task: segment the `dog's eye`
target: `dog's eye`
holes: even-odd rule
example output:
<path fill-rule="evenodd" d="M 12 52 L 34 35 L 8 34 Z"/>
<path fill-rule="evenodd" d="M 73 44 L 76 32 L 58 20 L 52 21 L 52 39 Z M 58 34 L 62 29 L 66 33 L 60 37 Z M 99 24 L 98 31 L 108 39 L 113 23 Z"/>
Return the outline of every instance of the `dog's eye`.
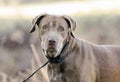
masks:
<path fill-rule="evenodd" d="M 43 30 L 47 30 L 49 26 L 48 25 L 44 25 L 42 28 Z"/>
<path fill-rule="evenodd" d="M 59 31 L 64 31 L 64 27 L 60 26 L 58 28 Z"/>

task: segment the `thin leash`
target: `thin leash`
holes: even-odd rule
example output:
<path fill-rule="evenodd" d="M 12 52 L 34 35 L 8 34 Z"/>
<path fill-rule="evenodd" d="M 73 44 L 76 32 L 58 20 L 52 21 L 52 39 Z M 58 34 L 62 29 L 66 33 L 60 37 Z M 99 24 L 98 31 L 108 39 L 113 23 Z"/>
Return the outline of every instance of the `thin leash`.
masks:
<path fill-rule="evenodd" d="M 26 82 L 28 80 L 36 73 L 42 68 L 47 65 L 50 61 L 48 61 L 40 67 L 27 78 L 22 82 Z"/>

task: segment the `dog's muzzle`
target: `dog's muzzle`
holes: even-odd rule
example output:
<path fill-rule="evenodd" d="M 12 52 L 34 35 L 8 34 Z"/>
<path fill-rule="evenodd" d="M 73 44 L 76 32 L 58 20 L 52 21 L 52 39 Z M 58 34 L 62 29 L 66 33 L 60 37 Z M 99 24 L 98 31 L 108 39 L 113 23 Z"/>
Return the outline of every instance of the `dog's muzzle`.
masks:
<path fill-rule="evenodd" d="M 65 58 L 70 54 L 72 50 L 71 49 L 66 51 L 67 46 L 68 48 L 69 42 L 70 41 L 66 42 L 61 51 L 60 54 L 55 57 L 54 56 L 50 57 L 50 56 L 47 57 L 49 61 L 49 62 L 54 63 L 62 63 L 60 62 L 64 61 Z M 62 56 L 62 54 L 63 54 L 63 55 Z"/>
<path fill-rule="evenodd" d="M 57 52 L 56 47 L 56 41 L 54 40 L 49 40 L 48 43 L 48 47 L 46 51 L 47 56 L 50 57 L 54 57 Z"/>

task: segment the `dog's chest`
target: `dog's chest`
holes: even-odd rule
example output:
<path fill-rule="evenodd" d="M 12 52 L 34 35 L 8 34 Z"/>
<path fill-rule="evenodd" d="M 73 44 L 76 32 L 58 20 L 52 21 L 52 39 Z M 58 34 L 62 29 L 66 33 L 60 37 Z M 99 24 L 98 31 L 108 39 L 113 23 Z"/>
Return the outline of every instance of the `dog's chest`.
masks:
<path fill-rule="evenodd" d="M 79 74 L 75 71 L 77 70 L 71 69 L 69 68 L 63 65 L 64 66 L 60 66 L 55 68 L 56 67 L 52 68 L 48 66 L 48 75 L 50 82 L 79 82 L 78 78 L 79 80 L 79 78 L 77 74 Z"/>

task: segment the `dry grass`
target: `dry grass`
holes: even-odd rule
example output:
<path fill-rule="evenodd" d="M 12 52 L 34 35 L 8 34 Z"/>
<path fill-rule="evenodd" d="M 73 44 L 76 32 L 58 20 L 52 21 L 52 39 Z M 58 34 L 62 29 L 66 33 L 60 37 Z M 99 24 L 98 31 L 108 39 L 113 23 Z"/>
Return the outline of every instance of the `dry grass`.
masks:
<path fill-rule="evenodd" d="M 35 47 L 34 44 L 31 44 L 31 46 L 34 56 L 35 60 L 37 64 L 37 66 L 41 66 L 42 64 L 39 57 Z M 47 74 L 46 69 L 41 69 L 41 71 L 40 71 L 45 81 L 46 82 L 48 82 L 48 78 Z M 33 60 L 33 66 L 32 66 L 34 71 L 35 67 L 35 65 L 34 67 L 35 63 Z"/>
<path fill-rule="evenodd" d="M 0 82 L 21 82 L 31 74 L 40 66 L 42 65 L 42 64 L 38 55 L 39 55 L 37 52 L 35 47 L 34 44 L 31 44 L 30 46 L 32 50 L 33 54 L 33 57 L 31 61 L 31 68 L 30 69 L 26 69 L 26 72 L 28 73 L 25 73 L 19 72 L 19 76 L 14 77 L 14 78 L 9 76 L 6 74 L 2 72 L 0 74 L 0 80 L 1 78 Z M 42 68 L 39 72 L 37 72 L 34 76 L 30 78 L 27 82 L 48 82 L 48 78 L 46 70 L 46 68 Z"/>

